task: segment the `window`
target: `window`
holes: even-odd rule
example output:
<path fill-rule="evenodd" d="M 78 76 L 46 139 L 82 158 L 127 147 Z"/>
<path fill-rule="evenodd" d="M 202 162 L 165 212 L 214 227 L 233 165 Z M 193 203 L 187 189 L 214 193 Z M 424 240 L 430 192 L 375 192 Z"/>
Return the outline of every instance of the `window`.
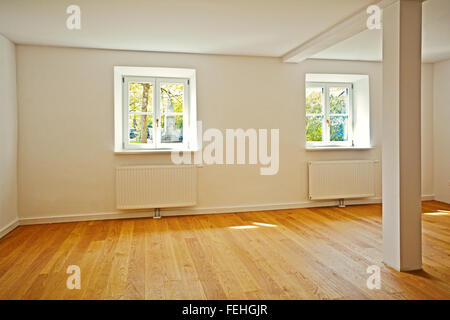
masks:
<path fill-rule="evenodd" d="M 305 124 L 306 140 L 307 146 L 353 146 L 352 101 L 352 83 L 306 82 L 306 99 L 305 103 L 306 111 Z"/>
<path fill-rule="evenodd" d="M 123 126 L 125 139 L 124 143 L 126 149 L 144 148 L 169 148 L 182 146 L 185 142 L 184 138 L 183 125 L 184 119 L 187 117 L 184 111 L 188 109 L 187 100 L 186 101 L 188 83 L 188 79 L 164 78 L 136 77 L 124 77 L 123 80 L 125 92 L 124 99 L 125 111 L 124 120 L 125 122 Z"/>
<path fill-rule="evenodd" d="M 115 152 L 148 151 L 169 151 L 173 150 L 188 151 L 195 149 L 196 125 L 195 100 L 190 96 L 195 94 L 195 71 L 190 69 L 151 68 L 115 67 L 115 105 L 116 141 Z"/>

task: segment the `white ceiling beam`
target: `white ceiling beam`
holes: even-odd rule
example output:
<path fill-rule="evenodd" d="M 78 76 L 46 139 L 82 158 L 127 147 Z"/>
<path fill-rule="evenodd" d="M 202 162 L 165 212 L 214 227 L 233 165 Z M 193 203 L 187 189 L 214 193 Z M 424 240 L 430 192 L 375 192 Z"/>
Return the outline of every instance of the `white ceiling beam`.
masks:
<path fill-rule="evenodd" d="M 321 33 L 288 52 L 282 57 L 282 62 L 293 63 L 298 63 L 332 46 L 357 34 L 367 29 L 367 20 L 369 16 L 366 12 L 367 8 L 364 9 L 345 19 Z M 382 9 L 394 3 L 397 0 L 380 0 L 372 2 Z"/>

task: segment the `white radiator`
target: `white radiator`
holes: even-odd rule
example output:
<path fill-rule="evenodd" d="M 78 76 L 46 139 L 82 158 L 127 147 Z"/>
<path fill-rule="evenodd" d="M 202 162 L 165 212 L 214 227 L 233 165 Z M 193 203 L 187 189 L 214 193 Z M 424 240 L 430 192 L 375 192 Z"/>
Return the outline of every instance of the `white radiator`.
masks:
<path fill-rule="evenodd" d="M 157 165 L 153 166 L 129 166 L 116 168 L 116 193 L 117 209 L 157 208 L 187 206 L 195 205 L 197 197 L 197 176 L 196 167 L 192 165 Z"/>
<path fill-rule="evenodd" d="M 375 166 L 377 161 L 369 160 L 355 160 L 351 161 L 313 161 L 309 162 L 309 198 L 312 200 L 336 199 L 359 198 L 370 197 L 375 196 Z"/>

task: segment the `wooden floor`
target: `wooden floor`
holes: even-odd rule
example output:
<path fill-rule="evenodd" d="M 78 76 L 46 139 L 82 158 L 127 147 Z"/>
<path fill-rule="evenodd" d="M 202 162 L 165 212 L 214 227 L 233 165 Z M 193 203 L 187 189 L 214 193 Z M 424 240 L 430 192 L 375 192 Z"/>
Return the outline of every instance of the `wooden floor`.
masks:
<path fill-rule="evenodd" d="M 423 243 L 424 267 L 421 272 L 399 273 L 383 265 L 381 254 L 381 205 L 372 205 L 288 210 L 230 214 L 140 219 L 52 224 L 48 225 L 21 226 L 0 240 L 0 299 L 450 299 L 450 206 L 437 202 L 423 202 L 423 212 L 439 212 L 443 215 L 423 215 Z M 373 264 L 381 266 L 381 290 L 369 290 L 366 285 L 367 277 L 366 268 Z M 68 290 L 66 286 L 68 265 L 78 265 L 81 269 L 81 290 Z"/>

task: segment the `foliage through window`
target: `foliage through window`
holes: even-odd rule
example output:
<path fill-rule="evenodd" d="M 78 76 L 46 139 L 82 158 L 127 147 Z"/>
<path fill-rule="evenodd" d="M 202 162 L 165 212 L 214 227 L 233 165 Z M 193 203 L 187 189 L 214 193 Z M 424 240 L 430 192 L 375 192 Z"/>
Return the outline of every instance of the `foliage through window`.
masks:
<path fill-rule="evenodd" d="M 336 145 L 341 146 L 351 146 L 353 142 L 352 137 L 352 84 L 346 83 L 322 83 L 308 82 L 306 85 L 306 99 L 305 104 L 306 108 L 305 125 L 306 140 L 307 145 L 314 146 Z"/>
<path fill-rule="evenodd" d="M 144 77 L 139 77 L 123 76 L 124 102 L 124 123 L 123 127 L 124 131 L 124 146 L 128 149 L 177 149 L 185 144 L 185 124 L 187 116 L 188 104 L 187 96 L 188 92 L 187 88 L 189 84 L 188 79 Z"/>

